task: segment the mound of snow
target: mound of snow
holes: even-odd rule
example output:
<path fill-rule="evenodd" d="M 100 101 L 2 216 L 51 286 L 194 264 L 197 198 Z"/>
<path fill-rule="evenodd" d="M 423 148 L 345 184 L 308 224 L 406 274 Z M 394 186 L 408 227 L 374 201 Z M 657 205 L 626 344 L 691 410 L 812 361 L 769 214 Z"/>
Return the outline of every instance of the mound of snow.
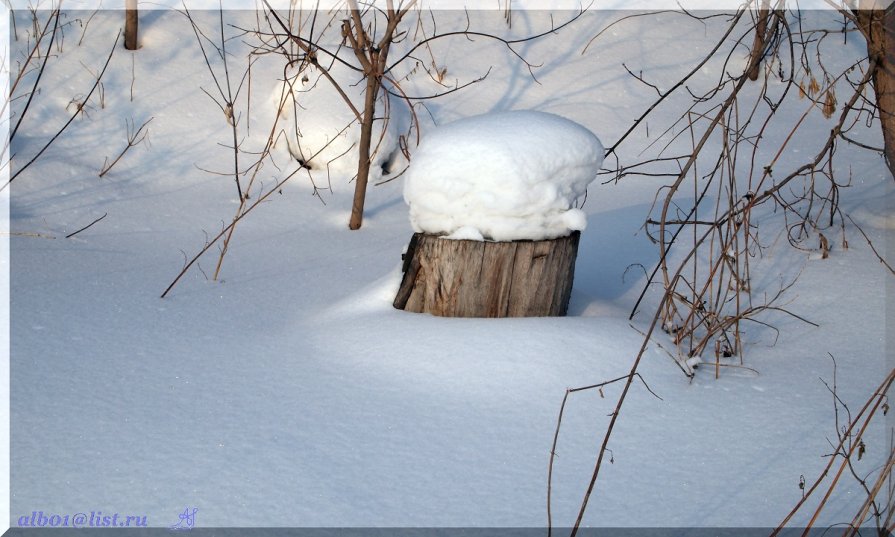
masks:
<path fill-rule="evenodd" d="M 470 117 L 440 127 L 423 139 L 413 157 L 405 182 L 404 197 L 410 209 L 410 221 L 416 232 L 446 235 L 450 238 L 503 241 L 551 239 L 567 235 L 574 230 L 583 230 L 586 225 L 586 215 L 574 206 L 602 165 L 604 150 L 598 138 L 586 128 L 574 122 L 552 114 L 530 111 L 514 111 Z"/>
<path fill-rule="evenodd" d="M 279 84 L 272 97 L 276 107 L 283 103 L 280 113 L 280 124 L 285 134 L 285 144 L 292 157 L 314 170 L 324 170 L 334 177 L 352 178 L 357 172 L 360 125 L 354 113 L 330 81 L 326 78 L 318 67 L 308 65 L 300 67 L 287 67 L 285 80 Z M 391 109 L 386 106 L 388 100 L 386 92 L 381 92 L 377 106 L 371 146 L 372 160 L 370 177 L 373 181 L 379 179 L 392 158 L 398 151 L 398 133 Z M 365 84 L 360 74 L 339 63 L 335 63 L 327 70 L 351 100 L 357 111 L 363 112 Z"/>

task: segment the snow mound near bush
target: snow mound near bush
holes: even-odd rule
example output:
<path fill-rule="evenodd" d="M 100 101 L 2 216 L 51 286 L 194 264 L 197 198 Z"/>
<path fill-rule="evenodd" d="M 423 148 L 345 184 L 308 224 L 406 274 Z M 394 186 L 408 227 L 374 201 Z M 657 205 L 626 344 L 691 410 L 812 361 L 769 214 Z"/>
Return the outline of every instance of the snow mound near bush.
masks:
<path fill-rule="evenodd" d="M 285 132 L 285 140 L 279 140 L 278 145 L 284 143 L 292 157 L 314 170 L 322 170 L 334 178 L 352 178 L 357 174 L 360 125 L 354 113 L 332 83 L 324 75 L 318 67 L 307 65 L 301 68 L 287 67 L 285 80 L 278 85 L 273 95 L 274 106 L 280 107 L 281 99 L 285 101 L 280 112 L 280 128 Z M 383 171 L 397 152 L 399 138 L 395 120 L 390 119 L 392 110 L 386 107 L 387 93 L 381 92 L 377 105 L 371 148 L 372 157 L 370 179 L 375 181 L 382 177 Z M 327 70 L 359 111 L 363 112 L 365 85 L 362 75 L 337 62 Z"/>
<path fill-rule="evenodd" d="M 598 138 L 586 128 L 570 120 L 551 114 L 532 111 L 513 111 L 469 117 L 438 128 L 423 139 L 413 157 L 405 182 L 404 197 L 410 209 L 410 221 L 416 232 L 445 235 L 449 238 L 499 241 L 552 239 L 586 228 L 586 216 L 576 205 L 602 164 L 604 149 Z"/>

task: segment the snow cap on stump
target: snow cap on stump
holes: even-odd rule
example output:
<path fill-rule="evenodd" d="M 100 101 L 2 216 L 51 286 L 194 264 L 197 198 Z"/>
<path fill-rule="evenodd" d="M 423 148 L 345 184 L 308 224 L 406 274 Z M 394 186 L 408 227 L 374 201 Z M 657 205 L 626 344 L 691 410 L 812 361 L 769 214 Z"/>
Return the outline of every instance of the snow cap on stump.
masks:
<path fill-rule="evenodd" d="M 414 154 L 405 182 L 404 197 L 410 209 L 411 225 L 416 232 L 447 236 L 456 239 L 506 241 L 551 239 L 567 235 L 586 226 L 586 215 L 574 205 L 595 178 L 603 160 L 604 149 L 598 138 L 582 125 L 556 115 L 533 111 L 513 111 L 469 117 L 437 128 L 422 141 Z"/>

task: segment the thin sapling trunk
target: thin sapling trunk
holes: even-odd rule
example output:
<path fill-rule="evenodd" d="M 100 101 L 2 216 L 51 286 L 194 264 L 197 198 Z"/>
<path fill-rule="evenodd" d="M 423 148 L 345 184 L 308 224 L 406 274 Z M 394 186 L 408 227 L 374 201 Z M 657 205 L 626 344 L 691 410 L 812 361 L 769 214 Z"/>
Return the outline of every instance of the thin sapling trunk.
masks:
<path fill-rule="evenodd" d="M 128 50 L 137 50 L 139 46 L 138 43 L 138 13 L 137 0 L 126 0 L 125 19 L 124 46 Z"/>
<path fill-rule="evenodd" d="M 350 230 L 357 230 L 362 226 L 365 197 L 371 164 L 370 151 L 373 133 L 373 124 L 375 117 L 375 106 L 380 87 L 380 79 L 374 75 L 369 75 L 366 80 L 365 100 L 359 145 L 358 173 L 356 181 L 349 226 Z"/>

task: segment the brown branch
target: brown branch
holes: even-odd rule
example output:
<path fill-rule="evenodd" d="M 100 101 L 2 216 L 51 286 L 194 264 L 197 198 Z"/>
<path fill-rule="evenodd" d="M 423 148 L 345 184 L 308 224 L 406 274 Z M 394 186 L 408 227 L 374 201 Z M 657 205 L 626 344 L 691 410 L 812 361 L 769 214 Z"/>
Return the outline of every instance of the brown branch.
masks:
<path fill-rule="evenodd" d="M 183 276 L 211 247 L 214 244 L 233 229 L 239 221 L 240 221 L 254 209 L 274 193 L 280 190 L 282 186 L 304 168 L 300 167 L 278 182 L 268 191 L 236 215 L 231 223 L 223 228 L 218 234 L 210 240 L 207 240 L 205 246 L 188 262 L 185 265 L 175 278 L 163 292 L 160 297 L 165 298 L 171 290 Z"/>
<path fill-rule="evenodd" d="M 865 403 L 861 410 L 850 423 L 842 435 L 836 449 L 837 454 L 844 448 L 846 439 L 859 440 L 869 423 L 871 419 L 877 410 L 886 399 L 886 394 L 895 379 L 895 369 L 892 369 Z M 770 535 L 770 537 L 776 537 L 818 487 L 831 470 L 836 459 L 832 456 L 820 475 L 796 505 Z M 806 534 L 813 524 L 833 490 L 845 467 L 845 463 L 843 462 L 815 513 L 805 529 Z M 864 415 L 866 411 L 867 415 L 855 436 L 851 434 Z M 851 457 L 858 444 L 854 444 L 851 448 L 846 451 L 846 457 Z"/>
<path fill-rule="evenodd" d="M 552 477 L 556 452 L 561 425 L 562 418 L 568 397 L 571 393 L 595 389 L 599 390 L 600 396 L 603 397 L 602 388 L 615 383 L 629 378 L 632 374 L 629 374 L 604 382 L 587 386 L 575 388 L 568 388 L 564 395 L 557 420 L 548 466 L 547 495 L 547 513 L 548 537 L 552 536 L 552 504 L 551 500 L 552 494 Z M 657 399 L 661 400 L 663 399 L 651 389 L 639 373 L 633 373 L 641 382 L 647 390 Z"/>
<path fill-rule="evenodd" d="M 37 93 L 40 80 L 45 70 L 48 61 L 51 55 L 51 50 L 58 30 L 60 11 L 58 7 L 52 11 L 42 31 L 29 55 L 25 65 L 29 63 L 34 52 L 39 50 L 40 43 L 45 35 L 51 18 L 54 20 L 54 24 L 47 50 L 40 67 L 35 81 L 30 92 L 24 108 L 20 114 L 16 123 L 9 136 L 10 141 L 14 138 L 26 114 L 30 107 L 32 100 Z M 19 77 L 14 82 L 9 94 L 11 97 L 21 77 Z M 7 103 L 4 103 L 4 110 L 9 100 L 7 99 Z"/>
<path fill-rule="evenodd" d="M 413 54 L 417 49 L 430 43 L 436 40 L 454 36 L 461 36 L 469 38 L 475 37 L 479 37 L 500 42 L 515 56 L 527 66 L 530 75 L 537 81 L 534 77 L 533 69 L 535 66 L 529 62 L 513 48 L 513 45 L 530 41 L 536 40 L 548 35 L 553 34 L 565 28 L 580 18 L 587 10 L 591 6 L 587 6 L 580 9 L 577 14 L 565 22 L 546 31 L 528 37 L 517 39 L 506 39 L 495 35 L 482 32 L 472 31 L 468 29 L 437 34 L 423 39 L 416 43 L 403 55 L 383 71 L 388 74 L 391 70 Z"/>
<path fill-rule="evenodd" d="M 349 108 L 352 111 L 359 122 L 363 121 L 362 115 L 337 81 L 332 76 L 327 68 L 319 63 L 316 54 L 319 51 L 324 51 L 335 60 L 352 69 L 357 70 L 357 68 L 349 64 L 323 48 L 304 39 L 299 36 L 292 33 L 290 28 L 280 17 L 270 4 L 268 0 L 262 0 L 278 24 L 292 42 L 296 43 L 299 47 L 308 57 L 311 64 L 318 68 L 320 72 L 332 85 Z M 347 36 L 351 38 L 350 31 Z"/>
<path fill-rule="evenodd" d="M 727 30 L 723 36 L 719 39 L 715 45 L 698 64 L 674 85 L 665 92 L 644 111 L 634 122 L 629 128 L 613 145 L 606 149 L 605 156 L 615 153 L 618 147 L 652 112 L 656 108 L 666 99 L 680 88 L 684 86 L 686 82 L 704 66 L 727 41 L 728 36 L 730 35 L 744 14 L 744 10 L 741 9 L 730 23 Z"/>
<path fill-rule="evenodd" d="M 81 106 L 76 111 L 62 127 L 43 147 L 38 153 L 15 173 L 10 178 L 0 189 L 1 193 L 14 180 L 41 156 L 62 134 L 81 112 Z M 98 86 L 109 64 L 114 53 L 121 35 L 121 31 L 119 30 L 112 48 L 107 58 L 103 67 L 83 102 L 86 104 Z"/>
<path fill-rule="evenodd" d="M 129 149 L 137 145 L 143 141 L 148 133 L 144 133 L 141 137 L 141 133 L 146 126 L 155 118 L 152 117 L 145 122 L 134 132 L 128 134 L 127 144 L 114 160 L 107 166 L 105 161 L 98 177 L 102 177 L 110 171 L 115 165 L 126 153 Z M 128 131 L 132 130 L 133 121 L 131 121 L 131 125 L 128 126 Z"/>
<path fill-rule="evenodd" d="M 861 234 L 864 238 L 879 261 L 895 276 L 895 270 L 891 265 L 890 266 L 876 249 L 873 243 L 867 235 L 859 225 L 854 221 L 850 215 L 845 215 L 849 220 Z"/>
<path fill-rule="evenodd" d="M 844 536 L 851 537 L 859 534 L 860 528 L 874 504 L 873 499 L 877 497 L 883 486 L 887 480 L 891 479 L 891 474 L 895 465 L 895 449 L 891 449 L 886 462 L 883 467 L 879 472 L 876 482 L 868 492 L 868 496 L 864 503 L 850 525 Z"/>
<path fill-rule="evenodd" d="M 601 443 L 592 475 L 580 507 L 579 512 L 571 532 L 570 536 L 575 537 L 581 525 L 586 508 L 600 472 L 609 441 L 632 383 L 636 375 L 641 360 L 644 355 L 652 333 L 657 323 L 659 316 L 658 311 L 647 331 L 647 336 L 644 340 L 627 376 L 623 377 L 625 380 L 623 388 L 611 417 L 609 425 Z M 668 295 L 661 301 L 664 303 Z"/>
<path fill-rule="evenodd" d="M 70 238 L 82 232 L 91 227 L 108 216 L 108 213 L 107 213 L 98 218 L 94 220 L 85 226 L 81 228 L 76 231 L 65 236 L 66 239 Z"/>

